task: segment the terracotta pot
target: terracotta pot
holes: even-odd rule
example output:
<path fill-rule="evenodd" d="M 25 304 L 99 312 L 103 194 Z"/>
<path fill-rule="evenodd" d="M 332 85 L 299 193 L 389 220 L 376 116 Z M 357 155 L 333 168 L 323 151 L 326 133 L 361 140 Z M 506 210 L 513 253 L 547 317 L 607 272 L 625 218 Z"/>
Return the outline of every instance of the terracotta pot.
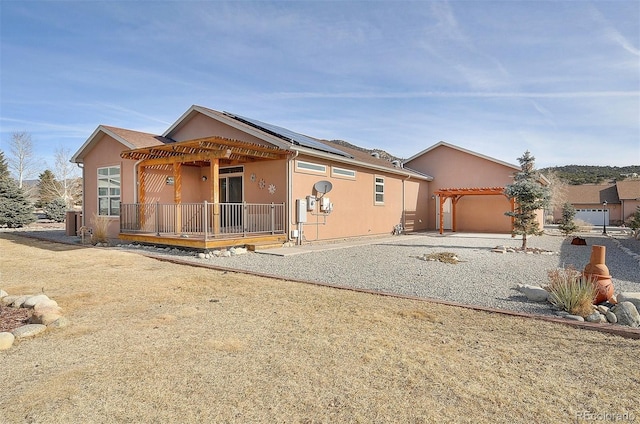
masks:
<path fill-rule="evenodd" d="M 614 291 L 614 286 L 608 268 L 605 263 L 606 253 L 606 246 L 593 245 L 592 249 L 590 261 L 585 267 L 583 274 L 584 276 L 593 278 L 598 289 L 594 304 L 602 303 L 612 298 Z"/>

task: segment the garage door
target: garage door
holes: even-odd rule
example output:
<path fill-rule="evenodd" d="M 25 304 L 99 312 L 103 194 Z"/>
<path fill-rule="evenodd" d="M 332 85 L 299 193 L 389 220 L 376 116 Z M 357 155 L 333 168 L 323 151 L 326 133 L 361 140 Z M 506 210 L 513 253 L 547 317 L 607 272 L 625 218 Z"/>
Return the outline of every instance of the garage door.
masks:
<path fill-rule="evenodd" d="M 602 226 L 604 221 L 608 226 L 609 222 L 609 212 L 608 208 L 603 214 L 603 209 L 576 209 L 576 213 L 575 218 L 592 224 Z"/>

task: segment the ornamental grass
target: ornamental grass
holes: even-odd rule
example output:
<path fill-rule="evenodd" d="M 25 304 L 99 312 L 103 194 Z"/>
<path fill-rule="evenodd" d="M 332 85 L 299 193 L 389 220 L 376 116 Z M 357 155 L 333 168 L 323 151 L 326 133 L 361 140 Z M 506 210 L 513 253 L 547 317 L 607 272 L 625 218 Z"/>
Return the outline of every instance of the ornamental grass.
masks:
<path fill-rule="evenodd" d="M 597 289 L 596 280 L 591 277 L 584 276 L 581 272 L 570 266 L 565 268 L 559 268 L 549 271 L 548 275 L 550 283 L 545 289 L 550 292 L 549 301 L 558 308 L 566 311 L 571 314 L 585 317 L 593 312 L 593 302 L 597 294 Z"/>

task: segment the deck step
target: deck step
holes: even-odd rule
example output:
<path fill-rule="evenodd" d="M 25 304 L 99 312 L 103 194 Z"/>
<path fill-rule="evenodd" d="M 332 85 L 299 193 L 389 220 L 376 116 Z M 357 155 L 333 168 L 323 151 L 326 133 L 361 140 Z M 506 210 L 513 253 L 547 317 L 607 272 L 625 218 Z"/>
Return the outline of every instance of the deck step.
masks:
<path fill-rule="evenodd" d="M 246 244 L 246 246 L 247 250 L 252 251 L 260 250 L 264 249 L 279 248 L 283 246 L 283 242 L 278 243 L 274 243 L 272 242 L 270 243 L 266 243 Z"/>

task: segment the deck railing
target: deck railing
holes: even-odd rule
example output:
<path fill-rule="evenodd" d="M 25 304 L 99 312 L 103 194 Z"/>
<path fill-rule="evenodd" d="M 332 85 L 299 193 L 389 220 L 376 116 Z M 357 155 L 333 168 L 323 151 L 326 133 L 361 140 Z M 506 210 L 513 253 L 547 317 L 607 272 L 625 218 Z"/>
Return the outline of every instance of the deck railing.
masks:
<path fill-rule="evenodd" d="M 200 203 L 193 203 L 171 204 L 149 203 L 120 204 L 120 233 L 150 233 L 159 236 L 200 236 L 206 239 L 222 237 L 234 237 L 259 234 L 285 234 L 285 209 L 284 204 L 221 203 L 217 204 L 206 202 Z"/>

